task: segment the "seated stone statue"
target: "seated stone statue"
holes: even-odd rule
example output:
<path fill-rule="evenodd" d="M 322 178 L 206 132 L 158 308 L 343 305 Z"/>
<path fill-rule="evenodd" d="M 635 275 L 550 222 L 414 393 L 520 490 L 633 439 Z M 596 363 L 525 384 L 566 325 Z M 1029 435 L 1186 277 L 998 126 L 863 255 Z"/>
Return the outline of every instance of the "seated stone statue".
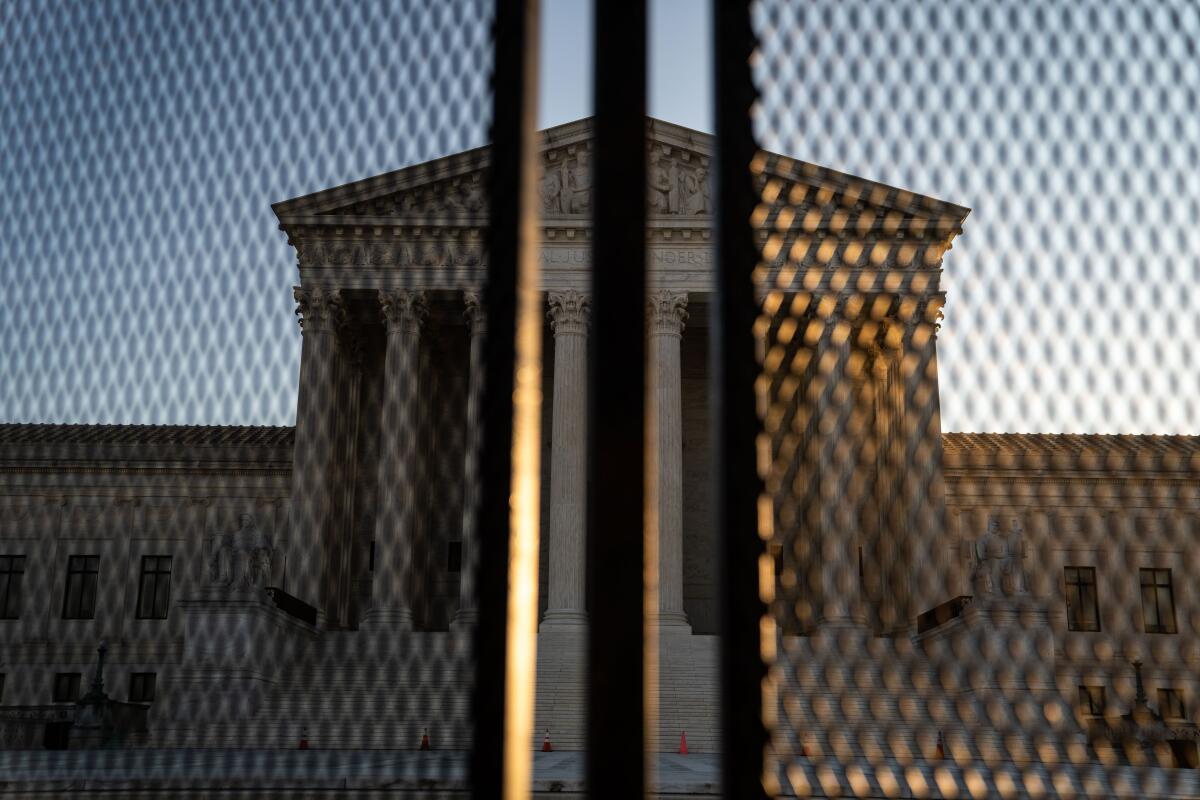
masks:
<path fill-rule="evenodd" d="M 1014 518 L 1007 534 L 1001 534 L 999 520 L 990 519 L 985 533 L 972 544 L 971 586 L 977 601 L 988 598 L 1028 594 L 1028 589 L 1023 564 L 1025 549 L 1022 530 L 1019 520 Z"/>
<path fill-rule="evenodd" d="M 268 537 L 260 531 L 252 515 L 245 513 L 240 515 L 237 529 L 217 534 L 212 538 L 208 580 L 210 585 L 229 588 L 238 591 L 250 591 L 266 587 L 271 579 L 274 551 Z"/>

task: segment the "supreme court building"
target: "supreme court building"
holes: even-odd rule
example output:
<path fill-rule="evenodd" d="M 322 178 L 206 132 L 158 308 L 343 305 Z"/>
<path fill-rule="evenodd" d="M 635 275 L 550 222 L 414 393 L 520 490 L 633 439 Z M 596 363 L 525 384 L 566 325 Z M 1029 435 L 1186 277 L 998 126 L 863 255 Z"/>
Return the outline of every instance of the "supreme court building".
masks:
<path fill-rule="evenodd" d="M 489 316 L 480 294 L 486 267 L 486 146 L 274 205 L 298 263 L 297 312 L 303 339 L 296 427 L 0 425 L 0 724 L 6 748 L 63 745 L 61 726 L 89 684 L 99 642 L 106 642 L 105 688 L 113 699 L 148 708 L 145 727 L 123 739 L 127 746 L 295 747 L 301 737 L 314 748 L 415 748 L 427 730 L 440 748 L 466 748 L 476 522 L 472 517 L 482 346 Z M 882 313 L 847 326 L 846 364 L 863 364 L 852 396 L 868 398 L 867 425 L 890 449 L 896 492 L 908 491 L 900 463 L 922 464 L 921 509 L 861 528 L 833 521 L 815 534 L 823 564 L 799 590 L 786 553 L 776 553 L 776 594 L 791 599 L 780 617 L 780 652 L 794 668 L 772 673 L 781 693 L 807 698 L 780 716 L 798 753 L 896 752 L 900 743 L 919 756 L 961 748 L 985 760 L 1137 761 L 1110 746 L 1123 726 L 1139 725 L 1148 751 L 1166 753 L 1174 766 L 1194 766 L 1200 653 L 1195 537 L 1200 516 L 1200 438 L 941 433 L 937 409 L 937 336 L 941 270 L 967 270 L 950 255 L 969 209 L 774 155 L 763 162 L 763 252 L 780 263 L 763 274 L 765 304 L 775 286 L 832 297 L 845 288 L 837 277 L 879 269 L 901 277 Z M 681 730 L 695 752 L 717 748 L 716 607 L 708 365 L 712 254 L 711 137 L 654 119 L 647 124 L 649 180 L 647 347 L 659 487 L 660 728 L 655 748 L 674 752 Z M 583 748 L 587 361 L 590 259 L 591 123 L 585 119 L 544 131 L 540 189 L 545 327 L 537 741 L 549 730 L 558 749 Z M 1041 672 L 1016 676 L 988 667 L 936 692 L 927 689 L 945 659 L 995 664 L 1011 657 L 989 649 L 994 632 L 1018 630 Z M 854 703 L 843 702 L 847 684 L 819 665 L 830 633 L 875 669 Z M 1001 737 L 987 714 L 1016 687 L 1056 711 Z M 777 320 L 760 333 L 787 354 L 791 327 Z M 793 452 L 784 425 L 768 449 L 773 464 Z M 777 526 L 786 526 L 791 508 L 785 499 L 773 505 Z M 770 390 L 780 396 L 794 386 L 782 377 Z"/>

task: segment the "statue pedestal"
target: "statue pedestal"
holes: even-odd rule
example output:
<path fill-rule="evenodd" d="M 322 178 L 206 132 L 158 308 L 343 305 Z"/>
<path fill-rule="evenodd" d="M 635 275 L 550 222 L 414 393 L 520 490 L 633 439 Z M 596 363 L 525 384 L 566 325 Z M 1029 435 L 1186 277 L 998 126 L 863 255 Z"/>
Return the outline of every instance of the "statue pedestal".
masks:
<path fill-rule="evenodd" d="M 1046 605 L 1027 595 L 1010 596 L 990 596 L 965 608 L 959 617 L 917 636 L 916 643 L 925 651 L 944 694 L 960 698 L 957 704 L 960 723 L 977 737 L 994 738 L 1001 752 L 1008 733 L 1033 743 L 1038 734 L 1052 731 L 1062 741 L 1079 739 L 1072 700 L 1062 694 L 1055 675 L 1055 644 Z"/>
<path fill-rule="evenodd" d="M 938 665 L 954 665 L 968 684 L 961 689 L 990 687 L 1021 690 L 1048 689 L 1056 686 L 1054 678 L 1054 639 L 1048 612 L 1044 605 L 1027 595 L 1004 597 L 993 596 L 975 600 L 964 608 L 961 615 L 916 637 L 930 659 Z"/>
<path fill-rule="evenodd" d="M 268 689 L 274 686 L 281 667 L 300 658 L 317 635 L 316 627 L 281 610 L 271 603 L 264 589 L 233 590 L 227 587 L 210 587 L 179 603 L 185 618 L 184 659 L 170 687 L 171 716 L 178 719 L 205 720 L 236 719 L 255 713 Z"/>

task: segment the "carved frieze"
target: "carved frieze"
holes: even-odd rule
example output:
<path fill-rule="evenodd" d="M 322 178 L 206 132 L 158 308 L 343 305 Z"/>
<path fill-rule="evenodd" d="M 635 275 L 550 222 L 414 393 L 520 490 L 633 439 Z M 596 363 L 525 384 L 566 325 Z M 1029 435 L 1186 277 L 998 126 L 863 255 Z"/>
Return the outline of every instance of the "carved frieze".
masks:
<path fill-rule="evenodd" d="M 479 237 L 426 239 L 406 237 L 402 239 L 386 242 L 375 242 L 356 240 L 340 241 L 335 239 L 306 241 L 297 246 L 300 266 L 383 267 L 475 267 L 483 264 L 483 244 Z"/>

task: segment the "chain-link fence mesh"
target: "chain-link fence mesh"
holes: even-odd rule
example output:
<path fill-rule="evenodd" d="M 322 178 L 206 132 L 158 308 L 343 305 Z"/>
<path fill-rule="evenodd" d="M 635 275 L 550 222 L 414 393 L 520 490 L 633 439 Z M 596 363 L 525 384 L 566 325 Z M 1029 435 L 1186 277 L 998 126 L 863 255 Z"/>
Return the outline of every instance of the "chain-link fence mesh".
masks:
<path fill-rule="evenodd" d="M 1166 291 L 1187 299 L 1194 290 L 1195 128 L 1189 113 L 1197 82 L 1195 9 L 1181 4 L 759 3 L 752 16 L 757 34 L 755 129 L 764 151 L 752 166 L 762 195 L 755 222 L 760 234 L 760 472 L 766 484 L 761 530 L 770 554 L 762 589 L 773 624 L 762 635 L 770 676 L 764 704 L 771 734 L 766 780 L 774 792 L 836 796 L 1196 796 L 1195 561 L 1197 446 L 1191 437 L 1069 435 L 1060 431 L 1155 432 L 1191 430 L 1191 342 L 1195 323 L 1177 304 L 1146 301 Z M 1036 434 L 950 434 L 963 425 L 1045 432 Z"/>
<path fill-rule="evenodd" d="M 492 3 L 107 4 L 9 3 L 0 8 L 1 263 L 8 292 L 0 319 L 0 411 L 8 422 L 288 422 L 294 427 L 8 424 L 0 427 L 0 745 L 9 787 L 51 792 L 105 787 L 347 790 L 462 791 L 466 774 L 473 659 L 482 365 Z M 1197 796 L 1198 728 L 1197 443 L 1191 436 L 1099 435 L 1191 432 L 1197 384 L 1192 364 L 1197 237 L 1196 9 L 1186 4 L 840 2 L 754 2 L 758 211 L 759 383 L 763 628 L 768 789 L 780 793 L 868 796 Z M 655 762 L 657 788 L 683 795 L 716 792 L 719 588 L 711 487 L 712 138 L 658 119 L 647 124 L 648 302 L 646 325 L 658 570 Z M 593 124 L 586 119 L 545 133 L 537 179 L 545 298 L 535 748 L 585 749 L 584 546 Z M 557 756 L 541 756 L 533 777 L 546 792 L 580 779 L 580 766 L 553 774 Z"/>
<path fill-rule="evenodd" d="M 5 425 L 0 431 L 0 595 L 0 721 L 9 787 L 131 786 L 153 794 L 165 787 L 341 787 L 437 779 L 463 782 L 471 740 L 472 632 L 477 607 L 469 574 L 476 563 L 471 475 L 476 470 L 484 276 L 487 186 L 485 145 L 491 118 L 492 2 L 451 3 L 9 3 L 0 10 L 0 175 L 6 188 L 0 258 L 9 290 L 0 319 L 4 422 L 236 422 L 295 419 L 295 427 L 160 425 Z M 382 760 L 368 751 L 423 751 L 421 760 Z"/>

